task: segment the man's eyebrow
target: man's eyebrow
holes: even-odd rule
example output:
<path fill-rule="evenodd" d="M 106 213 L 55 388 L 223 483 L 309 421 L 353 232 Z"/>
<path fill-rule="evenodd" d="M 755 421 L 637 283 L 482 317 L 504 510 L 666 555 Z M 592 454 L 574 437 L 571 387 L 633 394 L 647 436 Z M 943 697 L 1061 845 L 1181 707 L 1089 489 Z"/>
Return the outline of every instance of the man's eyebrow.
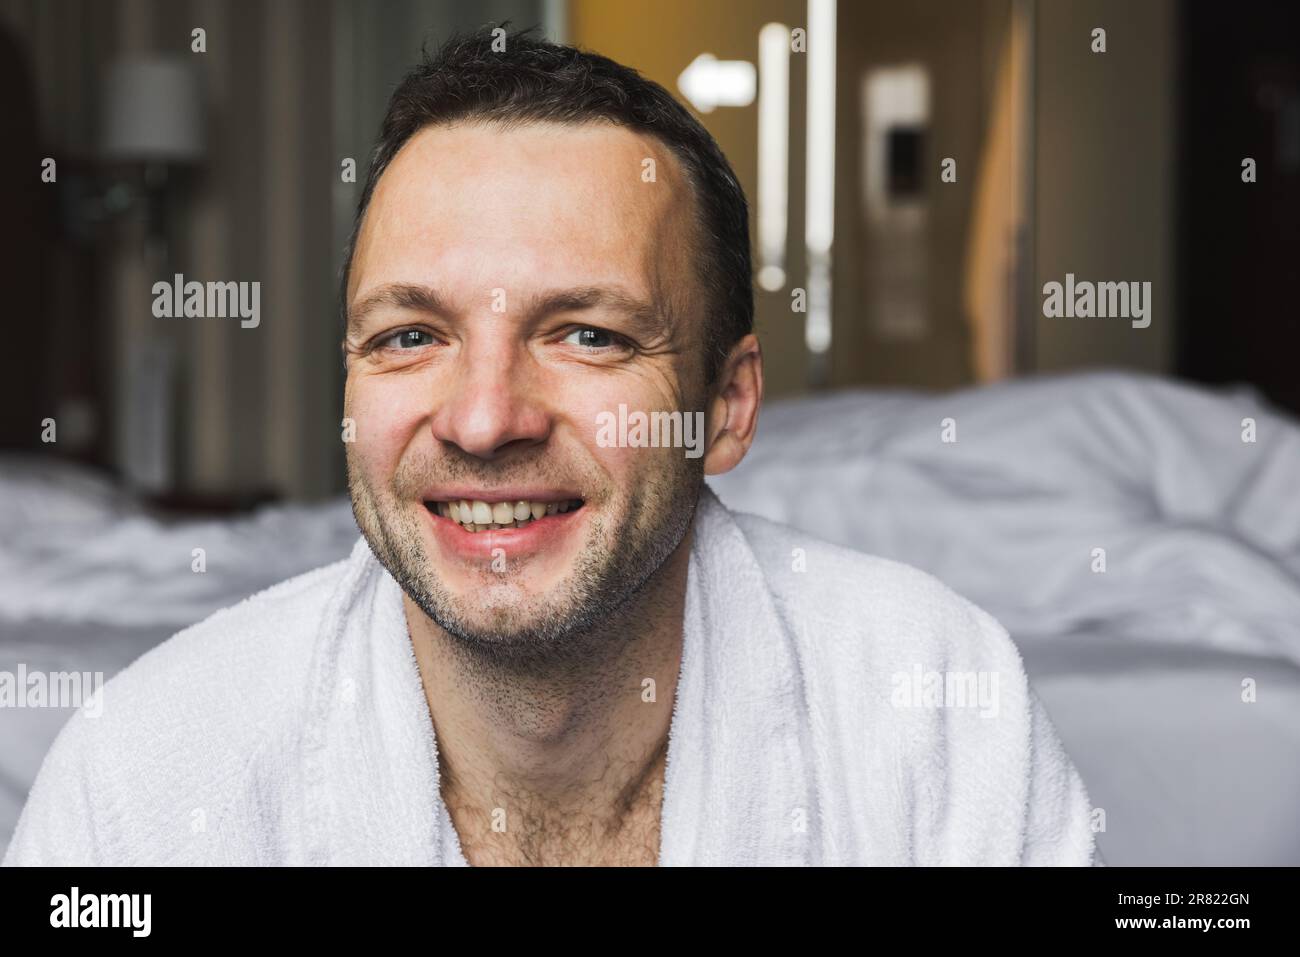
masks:
<path fill-rule="evenodd" d="M 347 325 L 349 335 L 357 330 L 369 314 L 384 306 L 401 309 L 406 309 L 435 314 L 450 315 L 449 305 L 434 287 L 410 283 L 392 283 L 380 287 L 367 295 L 349 308 Z"/>
<path fill-rule="evenodd" d="M 668 319 L 654 303 L 641 299 L 618 288 L 595 286 L 583 286 L 569 289 L 540 294 L 530 301 L 527 313 L 531 318 L 558 312 L 576 312 L 589 309 L 604 308 L 623 313 L 631 319 L 638 334 L 648 337 L 668 334 Z"/>
<path fill-rule="evenodd" d="M 616 287 L 594 286 L 581 286 L 537 294 L 529 300 L 525 313 L 530 319 L 553 313 L 605 308 L 624 313 L 632 320 L 637 330 L 644 335 L 668 334 L 668 319 L 654 303 L 643 300 Z M 353 305 L 348 312 L 348 332 L 355 332 L 369 314 L 385 306 L 447 316 L 453 315 L 455 311 L 436 289 L 430 286 L 410 283 L 392 283 L 378 288 Z"/>

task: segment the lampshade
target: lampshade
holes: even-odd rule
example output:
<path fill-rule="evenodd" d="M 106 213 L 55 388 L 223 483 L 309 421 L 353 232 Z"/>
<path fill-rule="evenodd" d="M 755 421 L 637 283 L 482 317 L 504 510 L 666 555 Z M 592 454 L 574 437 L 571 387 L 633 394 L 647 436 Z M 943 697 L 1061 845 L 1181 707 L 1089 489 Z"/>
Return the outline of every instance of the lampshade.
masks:
<path fill-rule="evenodd" d="M 104 158 L 113 160 L 181 162 L 196 162 L 204 152 L 204 112 L 198 72 L 186 59 L 174 57 L 141 57 L 116 61 L 110 65 L 104 90 L 100 149 Z"/>

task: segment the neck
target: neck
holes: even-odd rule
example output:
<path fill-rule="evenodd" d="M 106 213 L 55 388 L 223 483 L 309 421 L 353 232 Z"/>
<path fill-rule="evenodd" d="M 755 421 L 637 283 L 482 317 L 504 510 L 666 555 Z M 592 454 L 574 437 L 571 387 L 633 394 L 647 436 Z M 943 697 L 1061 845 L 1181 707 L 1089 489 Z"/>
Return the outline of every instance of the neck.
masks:
<path fill-rule="evenodd" d="M 565 640 L 582 643 L 583 656 L 566 655 L 554 668 L 519 668 L 469 652 L 406 599 L 406 615 L 438 743 L 443 795 L 468 855 L 473 846 L 485 848 L 484 859 L 504 860 L 507 848 L 534 859 L 546 856 L 542 846 L 558 834 L 568 853 L 575 850 L 573 834 L 581 829 L 580 844 L 612 840 L 627 827 L 652 827 L 657 841 L 663 774 L 682 649 L 682 626 L 691 535 L 689 531 L 672 555 L 622 608 L 592 632 Z"/>

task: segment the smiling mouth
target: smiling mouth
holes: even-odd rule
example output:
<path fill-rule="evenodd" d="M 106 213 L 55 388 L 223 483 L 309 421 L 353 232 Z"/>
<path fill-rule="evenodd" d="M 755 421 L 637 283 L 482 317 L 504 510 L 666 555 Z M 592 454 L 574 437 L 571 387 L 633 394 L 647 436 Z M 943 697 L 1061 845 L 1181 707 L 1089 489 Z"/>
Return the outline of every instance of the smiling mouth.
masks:
<path fill-rule="evenodd" d="M 450 519 L 466 531 L 475 532 L 526 527 L 536 521 L 582 509 L 584 503 L 582 499 L 573 499 L 557 502 L 549 502 L 518 500 L 494 502 L 462 499 L 455 501 L 425 501 L 425 507 L 432 513 Z"/>

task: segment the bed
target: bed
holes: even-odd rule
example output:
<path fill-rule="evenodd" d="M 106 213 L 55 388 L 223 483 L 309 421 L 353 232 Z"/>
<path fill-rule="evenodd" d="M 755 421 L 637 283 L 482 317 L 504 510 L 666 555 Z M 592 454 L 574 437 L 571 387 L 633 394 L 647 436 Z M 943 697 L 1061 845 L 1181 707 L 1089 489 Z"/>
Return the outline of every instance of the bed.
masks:
<path fill-rule="evenodd" d="M 947 394 L 853 392 L 767 405 L 751 455 L 734 471 L 710 481 L 728 505 L 792 524 L 822 538 L 922 567 L 991 612 L 1005 625 L 1021 650 L 1027 671 L 1105 819 L 1097 843 L 1111 865 L 1247 865 L 1300 863 L 1300 530 L 1300 426 L 1269 408 L 1248 388 L 1212 392 L 1154 377 L 1100 372 L 1066 377 L 1030 379 Z"/>
<path fill-rule="evenodd" d="M 1030 676 L 1105 818 L 1097 843 L 1111 865 L 1300 864 L 1300 557 L 1300 428 L 1247 389 L 1212 392 L 1154 377 L 1108 372 L 1028 380 L 944 394 L 862 391 L 767 403 L 752 452 L 737 470 L 709 481 L 727 505 L 789 523 L 819 537 L 925 568 L 1000 618 L 1018 645 Z M 276 581 L 344 556 L 357 535 L 347 502 L 268 507 L 234 520 L 160 521 L 95 474 L 39 459 L 0 458 L 0 669 L 103 671 L 106 678 L 175 631 Z M 70 710 L 0 708 L 0 855 L 45 752 Z M 206 572 L 192 570 L 195 548 L 203 548 Z"/>

